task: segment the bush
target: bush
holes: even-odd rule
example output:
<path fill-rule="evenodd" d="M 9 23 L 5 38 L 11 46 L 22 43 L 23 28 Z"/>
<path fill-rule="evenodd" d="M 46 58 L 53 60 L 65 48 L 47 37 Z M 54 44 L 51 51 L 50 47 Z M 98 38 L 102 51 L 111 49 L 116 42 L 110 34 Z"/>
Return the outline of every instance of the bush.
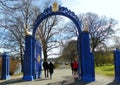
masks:
<path fill-rule="evenodd" d="M 56 62 L 54 64 L 55 68 L 58 68 L 60 64 Z"/>
<path fill-rule="evenodd" d="M 18 66 L 19 67 L 20 62 L 17 61 L 13 59 L 10 59 L 10 75 L 13 75 L 18 68 L 19 70 Z"/>
<path fill-rule="evenodd" d="M 113 53 L 109 52 L 97 51 L 99 52 L 95 52 L 94 55 L 95 65 L 98 66 L 102 66 L 106 64 L 113 64 L 113 59 L 114 61 L 113 57 Z"/>

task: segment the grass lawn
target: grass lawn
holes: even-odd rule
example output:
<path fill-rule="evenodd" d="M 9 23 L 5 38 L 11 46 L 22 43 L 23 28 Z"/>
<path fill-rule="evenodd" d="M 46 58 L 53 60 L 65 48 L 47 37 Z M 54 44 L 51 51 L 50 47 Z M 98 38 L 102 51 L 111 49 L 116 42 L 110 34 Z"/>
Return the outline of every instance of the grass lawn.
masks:
<path fill-rule="evenodd" d="M 103 65 L 105 66 L 95 67 L 95 71 L 96 73 L 108 76 L 114 76 L 114 65 Z"/>

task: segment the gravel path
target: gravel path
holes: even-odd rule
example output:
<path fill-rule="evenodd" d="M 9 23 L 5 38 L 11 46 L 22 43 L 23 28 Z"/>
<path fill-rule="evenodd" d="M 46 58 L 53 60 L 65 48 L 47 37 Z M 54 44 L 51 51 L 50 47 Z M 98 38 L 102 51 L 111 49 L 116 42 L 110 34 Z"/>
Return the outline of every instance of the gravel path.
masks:
<path fill-rule="evenodd" d="M 83 82 L 77 79 L 74 79 L 71 74 L 71 69 L 69 68 L 65 68 L 67 69 L 55 69 L 55 71 L 53 75 L 53 79 L 48 79 L 50 78 L 45 79 L 43 75 L 42 78 L 43 79 L 39 79 L 32 81 L 24 81 L 22 80 L 22 76 L 12 76 L 11 79 L 7 80 L 0 80 L 0 85 L 120 85 L 120 82 L 113 82 L 113 78 L 108 77 L 99 75 L 97 73 L 96 77 L 96 81 L 94 82 Z"/>

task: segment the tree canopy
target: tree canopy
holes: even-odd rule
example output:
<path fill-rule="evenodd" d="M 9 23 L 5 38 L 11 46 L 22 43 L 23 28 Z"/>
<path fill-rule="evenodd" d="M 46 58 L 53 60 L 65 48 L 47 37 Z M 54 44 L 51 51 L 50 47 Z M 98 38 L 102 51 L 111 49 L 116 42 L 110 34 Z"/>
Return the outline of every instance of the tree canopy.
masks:
<path fill-rule="evenodd" d="M 84 30 L 84 26 L 87 24 L 88 29 L 90 37 L 91 49 L 93 53 L 96 49 L 97 51 L 97 47 L 101 46 L 105 46 L 106 45 L 106 41 L 110 38 L 113 39 L 111 38 L 114 34 L 115 33 L 114 28 L 117 24 L 117 21 L 116 20 L 112 18 L 108 18 L 104 16 L 98 16 L 98 15 L 94 13 L 89 12 L 84 14 L 79 14 L 79 16 L 78 16 L 82 26 L 81 27 L 82 32 Z M 75 23 L 70 22 L 69 23 L 66 27 L 69 29 L 68 31 L 73 33 L 74 35 L 72 36 L 76 36 L 77 35 L 77 31 L 75 29 L 75 31 L 72 29 L 77 27 L 73 24 Z"/>

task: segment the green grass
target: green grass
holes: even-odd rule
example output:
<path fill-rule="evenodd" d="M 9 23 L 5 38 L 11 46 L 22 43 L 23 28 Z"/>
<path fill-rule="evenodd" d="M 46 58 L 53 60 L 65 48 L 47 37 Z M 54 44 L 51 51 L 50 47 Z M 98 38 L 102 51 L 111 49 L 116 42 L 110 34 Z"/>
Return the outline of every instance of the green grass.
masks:
<path fill-rule="evenodd" d="M 114 65 L 103 65 L 105 66 L 95 67 L 95 71 L 96 73 L 108 76 L 114 76 Z"/>

